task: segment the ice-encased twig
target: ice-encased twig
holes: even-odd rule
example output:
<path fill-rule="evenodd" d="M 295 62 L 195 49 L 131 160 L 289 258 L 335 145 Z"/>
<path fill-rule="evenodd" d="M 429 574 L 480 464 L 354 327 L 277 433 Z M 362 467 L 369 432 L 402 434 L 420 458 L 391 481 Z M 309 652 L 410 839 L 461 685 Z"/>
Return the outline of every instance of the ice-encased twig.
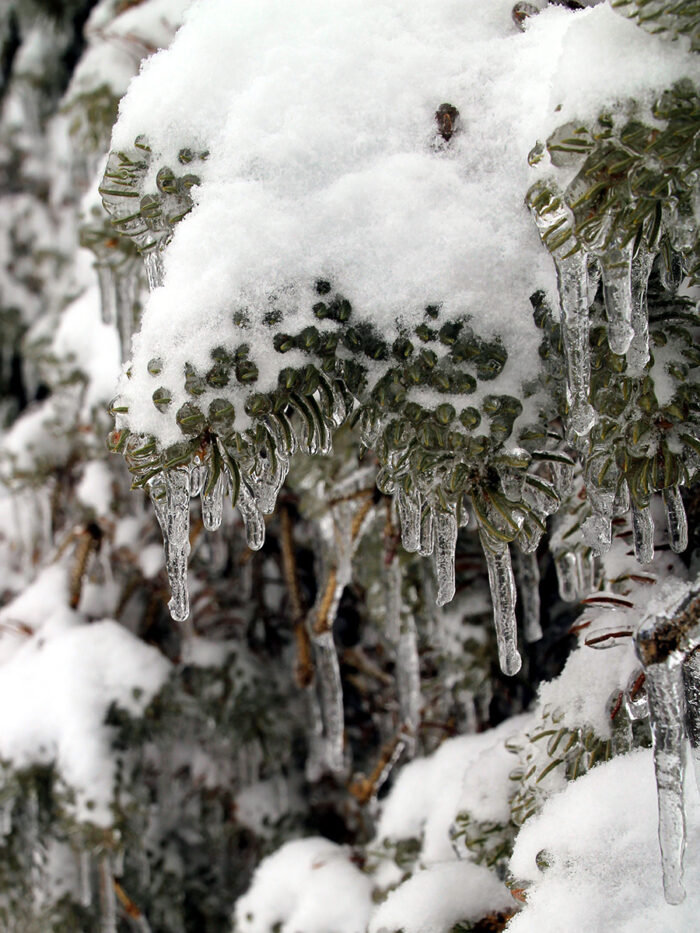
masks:
<path fill-rule="evenodd" d="M 415 753 L 417 736 L 420 723 L 421 700 L 420 669 L 416 625 L 413 616 L 409 613 L 403 619 L 397 654 L 397 684 L 400 716 L 405 732 L 406 749 L 411 758 Z"/>
<path fill-rule="evenodd" d="M 342 772 L 344 767 L 343 745 L 344 741 L 344 724 L 343 695 L 339 664 L 332 632 L 329 630 L 313 635 L 315 669 L 323 726 L 325 759 L 328 767 L 334 773 Z"/>
<path fill-rule="evenodd" d="M 530 643 L 540 640 L 543 635 L 541 624 L 541 609 L 539 588 L 540 574 L 536 552 L 524 552 L 518 548 L 516 552 L 515 568 L 517 576 L 518 591 L 521 599 L 525 640 Z"/>
<path fill-rule="evenodd" d="M 635 334 L 632 324 L 633 311 L 631 270 L 632 266 L 633 243 L 631 242 L 623 246 L 614 246 L 603 253 L 600 258 L 606 315 L 608 320 L 608 343 L 612 352 L 619 355 L 626 354 Z"/>
<path fill-rule="evenodd" d="M 663 489 L 663 498 L 666 516 L 670 548 L 676 553 L 682 553 L 688 546 L 688 529 L 687 518 L 682 498 L 678 486 Z"/>
<path fill-rule="evenodd" d="M 480 535 L 483 549 L 487 564 L 490 589 L 492 599 L 494 624 L 496 632 L 500 667 L 507 676 L 514 676 L 523 664 L 517 648 L 517 626 L 515 613 L 516 593 L 515 582 L 512 568 L 509 548 L 507 544 L 489 535 L 482 529 Z"/>
<path fill-rule="evenodd" d="M 668 903 L 677 904 L 686 898 L 683 883 L 683 859 L 686 842 L 685 817 L 683 803 L 685 760 L 684 698 L 682 672 L 683 655 L 679 652 L 673 652 L 664 661 L 648 665 L 645 671 L 653 745 L 659 812 L 659 831 L 665 896 Z"/>
<path fill-rule="evenodd" d="M 385 629 L 387 637 L 394 645 L 398 645 L 401 628 L 401 616 L 402 596 L 401 592 L 402 574 L 399 560 L 395 557 L 389 564 L 384 566 L 383 576 L 385 613 Z"/>
<path fill-rule="evenodd" d="M 149 484 L 151 496 L 164 539 L 166 567 L 171 589 L 171 598 L 168 604 L 173 620 L 183 622 L 189 617 L 189 602 L 187 581 L 188 559 L 190 551 L 189 532 L 190 515 L 189 510 L 190 492 L 189 485 L 189 468 L 182 466 L 165 471 Z"/>
<path fill-rule="evenodd" d="M 638 506 L 633 503 L 632 508 L 634 549 L 637 560 L 642 564 L 650 563 L 654 556 L 654 525 L 650 506 Z"/>
<path fill-rule="evenodd" d="M 692 759 L 697 787 L 700 791 L 700 645 L 689 652 L 684 660 L 683 671 L 687 731 L 690 743 Z"/>
<path fill-rule="evenodd" d="M 81 905 L 86 908 L 90 908 L 92 901 L 91 856 L 89 852 L 86 848 L 81 848 L 77 855 L 79 901 Z"/>
<path fill-rule="evenodd" d="M 117 909 L 110 853 L 104 852 L 98 856 L 97 861 L 99 884 L 100 924 L 100 933 L 117 933 Z"/>
<path fill-rule="evenodd" d="M 649 361 L 649 341 L 647 295 L 647 285 L 654 261 L 654 255 L 643 240 L 639 243 L 636 255 L 633 259 L 631 269 L 631 287 L 632 305 L 631 324 L 634 334 L 627 351 L 627 374 L 632 375 L 640 375 Z"/>
<path fill-rule="evenodd" d="M 456 515 L 453 510 L 434 509 L 434 555 L 437 583 L 437 594 L 436 601 L 439 606 L 445 605 L 453 598 L 455 591 L 455 553 L 458 529 Z"/>

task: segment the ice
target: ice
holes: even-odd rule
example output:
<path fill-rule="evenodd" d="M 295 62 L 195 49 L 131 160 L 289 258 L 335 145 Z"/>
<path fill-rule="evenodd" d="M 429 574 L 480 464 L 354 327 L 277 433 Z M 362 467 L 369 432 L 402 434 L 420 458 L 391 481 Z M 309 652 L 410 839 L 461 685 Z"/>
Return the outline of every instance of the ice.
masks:
<path fill-rule="evenodd" d="M 111 857 L 109 853 L 103 852 L 97 857 L 97 863 L 99 886 L 100 921 L 100 933 L 117 933 L 117 908 Z"/>
<path fill-rule="evenodd" d="M 507 676 L 513 676 L 519 671 L 522 663 L 517 647 L 517 627 L 515 613 L 516 591 L 508 544 L 488 536 L 483 529 L 480 533 L 488 570 L 489 583 L 493 605 L 493 616 L 497 639 L 499 661 L 501 669 Z"/>
<path fill-rule="evenodd" d="M 592 513 L 582 526 L 583 539 L 596 555 L 602 555 L 610 549 L 612 532 L 611 526 L 614 510 L 617 488 L 618 472 L 616 466 L 609 460 L 601 471 L 599 468 L 599 462 L 597 458 L 589 457 L 585 470 L 587 498 L 590 503 Z"/>
<path fill-rule="evenodd" d="M 116 301 L 113 271 L 110 265 L 103 264 L 95 264 L 99 290 L 101 315 L 103 323 L 110 324 L 115 320 L 115 305 Z"/>
<path fill-rule="evenodd" d="M 265 537 L 265 525 L 263 516 L 256 503 L 254 496 L 244 478 L 240 484 L 237 505 L 244 523 L 247 544 L 250 549 L 256 551 L 263 547 Z"/>
<path fill-rule="evenodd" d="M 665 898 L 671 904 L 681 903 L 685 897 L 683 882 L 683 859 L 686 841 L 685 817 L 683 799 L 685 760 L 684 702 L 681 653 L 674 652 L 664 662 L 649 664 L 645 670 L 652 735 L 659 810 L 659 830 Z"/>
<path fill-rule="evenodd" d="M 343 697 L 338 658 L 332 632 L 330 630 L 313 635 L 315 667 L 324 733 L 324 747 L 326 764 L 333 773 L 341 773 L 344 769 L 344 724 Z"/>
<path fill-rule="evenodd" d="M 654 525 L 650 506 L 638 506 L 633 503 L 632 508 L 634 548 L 637 560 L 642 564 L 648 564 L 654 559 Z"/>
<path fill-rule="evenodd" d="M 576 551 L 564 550 L 558 553 L 554 559 L 560 598 L 566 602 L 574 602 L 580 599 L 580 586 L 579 565 Z"/>
<path fill-rule="evenodd" d="M 700 791 L 700 647 L 695 647 L 687 655 L 683 667 L 683 676 L 685 697 L 686 719 L 687 731 L 690 742 L 692 759 L 697 787 Z"/>
<path fill-rule="evenodd" d="M 92 867 L 91 853 L 84 847 L 77 853 L 78 873 L 79 901 L 82 907 L 89 908 L 92 903 L 92 881 L 91 877 Z"/>
<path fill-rule="evenodd" d="M 439 606 L 445 605 L 453 598 L 455 591 L 455 552 L 458 528 L 455 512 L 437 509 L 434 512 L 434 536 L 435 540 L 434 553 L 435 566 L 438 586 L 436 600 Z"/>
<path fill-rule="evenodd" d="M 631 242 L 624 246 L 617 246 L 607 250 L 600 257 L 605 305 L 608 322 L 608 343 L 613 353 L 621 355 L 626 353 L 635 334 L 632 324 L 633 311 L 631 271 L 632 267 L 633 243 Z"/>
<path fill-rule="evenodd" d="M 434 522 L 432 505 L 424 504 L 422 510 L 420 530 L 420 538 L 418 551 L 423 557 L 432 555 L 434 548 Z"/>
<path fill-rule="evenodd" d="M 115 307 L 115 313 L 120 342 L 122 363 L 126 361 L 131 357 L 131 346 L 132 336 L 135 329 L 134 304 L 138 282 L 138 273 L 135 264 L 129 261 L 124 267 L 114 271 Z"/>
<path fill-rule="evenodd" d="M 647 284 L 654 260 L 654 254 L 648 248 L 643 238 L 638 247 L 637 253 L 633 259 L 631 269 L 631 283 L 632 305 L 631 323 L 634 335 L 627 351 L 627 371 L 629 375 L 641 375 L 649 359 L 649 342 L 647 296 Z"/>
<path fill-rule="evenodd" d="M 395 557 L 390 563 L 384 567 L 383 574 L 384 591 L 385 619 L 384 627 L 388 638 L 394 645 L 398 644 L 401 628 L 402 588 L 402 573 L 399 560 Z"/>
<path fill-rule="evenodd" d="M 188 559 L 190 551 L 189 532 L 190 514 L 189 510 L 190 490 L 189 483 L 190 479 L 189 468 L 182 466 L 165 471 L 154 478 L 149 485 L 151 498 L 153 502 L 164 539 L 166 565 L 171 591 L 171 598 L 168 604 L 173 620 L 183 622 L 189 617 L 189 601 L 187 581 Z"/>
<path fill-rule="evenodd" d="M 410 494 L 405 491 L 403 487 L 399 486 L 396 492 L 396 496 L 403 548 L 409 553 L 413 553 L 419 550 L 420 544 L 421 514 L 421 502 L 420 493 L 416 490 Z"/>
<path fill-rule="evenodd" d="M 201 462 L 199 455 L 196 455 L 190 467 L 190 496 L 195 497 L 200 495 L 207 480 L 208 472 L 207 465 Z"/>
<path fill-rule="evenodd" d="M 518 591 L 521 599 L 525 640 L 530 643 L 540 640 L 543 634 L 540 617 L 540 595 L 539 591 L 540 577 L 539 565 L 536 552 L 525 552 L 517 550 L 515 565 Z"/>
<path fill-rule="evenodd" d="M 157 247 L 149 250 L 143 253 L 144 264 L 146 269 L 149 290 L 152 291 L 164 285 L 164 274 L 163 257 L 161 252 Z"/>
<path fill-rule="evenodd" d="M 224 495 L 228 481 L 223 468 L 219 468 L 217 475 L 214 479 L 210 476 L 206 485 L 201 494 L 202 518 L 204 526 L 207 530 L 213 531 L 218 529 L 222 523 L 224 504 Z M 209 468 L 210 472 L 215 468 L 212 462 Z"/>
<path fill-rule="evenodd" d="M 678 486 L 664 488 L 663 493 L 663 498 L 666 515 L 670 546 L 675 553 L 682 553 L 688 547 L 688 527 L 686 514 L 682 498 Z"/>
<path fill-rule="evenodd" d="M 571 494 L 574 490 L 575 468 L 574 463 L 570 464 L 554 461 L 552 464 L 552 470 L 554 481 L 554 486 L 558 495 L 562 499 Z"/>
<path fill-rule="evenodd" d="M 586 254 L 580 251 L 568 257 L 555 259 L 561 308 L 562 331 L 567 367 L 567 380 L 571 409 L 567 420 L 574 433 L 580 436 L 586 436 L 595 422 L 595 413 L 588 400 L 590 384 L 590 364 L 587 271 Z"/>

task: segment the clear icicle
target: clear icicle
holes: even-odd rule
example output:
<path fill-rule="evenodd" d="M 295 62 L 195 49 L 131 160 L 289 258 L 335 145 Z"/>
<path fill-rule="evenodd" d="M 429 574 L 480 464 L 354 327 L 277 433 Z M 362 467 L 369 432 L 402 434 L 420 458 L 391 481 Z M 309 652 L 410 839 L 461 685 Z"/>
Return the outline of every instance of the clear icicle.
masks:
<path fill-rule="evenodd" d="M 227 484 L 227 477 L 223 470 L 221 470 L 212 488 L 208 491 L 204 490 L 201 498 L 202 518 L 204 526 L 207 530 L 217 530 L 220 526 L 223 518 L 224 502 L 224 495 Z"/>
<path fill-rule="evenodd" d="M 624 516 L 629 512 L 631 505 L 629 490 L 626 480 L 623 479 L 620 484 L 614 501 L 613 510 L 613 516 L 618 517 Z"/>
<path fill-rule="evenodd" d="M 164 539 L 166 564 L 171 590 L 171 598 L 168 605 L 173 619 L 182 623 L 189 617 L 189 600 L 187 584 L 188 560 L 190 551 L 189 534 L 189 502 L 190 498 L 189 483 L 189 469 L 183 466 L 174 468 L 163 473 L 150 484 L 151 496 Z"/>
<path fill-rule="evenodd" d="M 688 527 L 686 513 L 680 492 L 677 486 L 663 489 L 663 499 L 665 508 L 670 547 L 676 553 L 682 553 L 688 546 Z"/>
<path fill-rule="evenodd" d="M 388 638 L 395 646 L 399 642 L 401 621 L 400 617 L 402 604 L 401 595 L 402 574 L 399 560 L 395 557 L 384 569 L 383 577 L 384 587 L 385 615 L 385 630 Z"/>
<path fill-rule="evenodd" d="M 98 858 L 99 896 L 100 908 L 100 933 L 117 933 L 117 907 L 111 861 L 109 853 L 102 853 Z"/>
<path fill-rule="evenodd" d="M 481 535 L 483 548 L 487 564 L 490 589 L 491 593 L 500 667 L 507 676 L 513 676 L 519 671 L 522 663 L 517 647 L 517 627 L 515 613 L 516 591 L 510 556 L 510 552 L 507 544 L 490 536 L 487 538 L 483 529 Z"/>
<path fill-rule="evenodd" d="M 585 543 L 598 555 L 602 555 L 608 551 L 611 545 L 612 535 L 612 521 L 617 490 L 618 471 L 613 465 L 609 465 L 601 482 L 601 476 L 597 473 L 595 461 L 591 458 L 587 464 L 585 474 L 587 498 L 590 504 L 592 513 L 582 526 L 582 532 Z"/>
<path fill-rule="evenodd" d="M 417 491 L 412 495 L 408 495 L 400 485 L 396 492 L 396 496 L 402 539 L 402 545 L 407 552 L 413 553 L 419 550 L 420 544 L 421 522 L 421 504 L 420 495 Z"/>
<path fill-rule="evenodd" d="M 601 257 L 601 264 L 605 305 L 608 322 L 608 343 L 612 352 L 619 355 L 626 354 L 635 334 L 632 325 L 633 312 L 631 271 L 632 263 L 633 243 L 631 242 L 625 246 L 610 248 Z"/>
<path fill-rule="evenodd" d="M 331 630 L 313 636 L 315 666 L 324 731 L 324 745 L 326 765 L 334 773 L 342 772 L 344 767 L 343 745 L 344 733 L 344 719 L 342 686 L 338 658 Z"/>
<path fill-rule="evenodd" d="M 207 468 L 205 464 L 201 463 L 197 455 L 190 467 L 190 496 L 195 497 L 200 495 L 203 489 L 207 479 Z"/>
<path fill-rule="evenodd" d="M 576 602 L 580 597 L 580 586 L 579 567 L 576 552 L 569 550 L 559 551 L 554 560 L 558 584 L 559 597 L 566 602 Z"/>
<path fill-rule="evenodd" d="M 434 531 L 433 510 L 431 505 L 424 505 L 421 518 L 419 553 L 423 556 L 428 556 L 432 555 L 434 547 Z"/>
<path fill-rule="evenodd" d="M 420 665 L 417 641 L 417 632 L 414 618 L 409 614 L 404 618 L 399 641 L 397 659 L 397 687 L 401 720 L 406 732 L 406 748 L 410 757 L 415 754 L 417 736 L 420 723 L 421 702 L 420 679 Z"/>
<path fill-rule="evenodd" d="M 252 494 L 245 481 L 241 481 L 237 504 L 243 520 L 248 547 L 252 550 L 258 550 L 263 546 L 265 538 L 265 526 L 263 516 L 257 506 Z"/>
<path fill-rule="evenodd" d="M 114 273 L 115 285 L 115 304 L 116 320 L 120 341 L 122 363 L 131 357 L 131 340 L 135 328 L 134 309 L 134 295 L 136 284 L 136 271 L 129 262 L 126 267 Z"/>
<path fill-rule="evenodd" d="M 438 589 L 436 598 L 437 604 L 441 606 L 451 601 L 455 592 L 455 553 L 458 529 L 456 516 L 453 510 L 448 511 L 437 508 L 434 513 L 434 556 Z"/>
<path fill-rule="evenodd" d="M 116 301 L 114 275 L 112 269 L 109 265 L 104 265 L 100 264 L 95 266 L 97 275 L 100 300 L 101 315 L 103 323 L 110 324 L 115 320 L 115 311 Z"/>
<path fill-rule="evenodd" d="M 524 552 L 518 549 L 516 556 L 517 585 L 521 597 L 525 640 L 530 643 L 540 640 L 543 635 L 541 624 L 541 611 L 539 587 L 540 579 L 540 572 L 536 552 Z"/>
<path fill-rule="evenodd" d="M 274 467 L 272 463 L 272 459 L 269 455 L 260 460 L 256 470 L 251 473 L 248 478 L 257 508 L 264 514 L 270 514 L 274 511 L 278 495 L 289 469 L 289 460 L 283 456 L 276 453 Z"/>
<path fill-rule="evenodd" d="M 573 492 L 574 488 L 575 468 L 573 464 L 555 462 L 551 464 L 555 490 L 561 499 L 565 498 Z"/>
<path fill-rule="evenodd" d="M 692 759 L 697 787 L 700 791 L 700 647 L 695 647 L 685 658 L 683 669 L 687 731 L 690 742 Z"/>
<path fill-rule="evenodd" d="M 674 651 L 665 662 L 651 664 L 646 667 L 646 685 L 649 704 L 659 809 L 659 830 L 665 898 L 669 904 L 678 904 L 686 898 L 683 883 L 683 860 L 686 838 L 683 792 L 685 765 L 684 703 L 682 669 L 682 655 Z"/>
<path fill-rule="evenodd" d="M 156 247 L 143 254 L 143 257 L 147 275 L 149 290 L 151 291 L 163 285 L 164 273 L 162 255 L 158 248 Z"/>
<path fill-rule="evenodd" d="M 647 293 L 647 285 L 654 261 L 654 255 L 642 240 L 639 245 L 637 253 L 632 262 L 631 271 L 631 285 L 632 305 L 631 324 L 634 335 L 627 351 L 627 372 L 631 375 L 640 375 L 649 361 L 649 343 Z"/>
<path fill-rule="evenodd" d="M 595 412 L 588 400 L 590 381 L 590 361 L 587 268 L 587 259 L 584 251 L 579 251 L 570 256 L 555 259 L 557 271 L 561 311 L 562 332 L 567 366 L 567 384 L 570 403 L 569 423 L 574 433 L 580 436 L 587 435 L 595 422 Z"/>
<path fill-rule="evenodd" d="M 654 556 L 654 525 L 650 506 L 638 506 L 632 505 L 634 550 L 637 560 L 642 564 L 650 563 Z"/>

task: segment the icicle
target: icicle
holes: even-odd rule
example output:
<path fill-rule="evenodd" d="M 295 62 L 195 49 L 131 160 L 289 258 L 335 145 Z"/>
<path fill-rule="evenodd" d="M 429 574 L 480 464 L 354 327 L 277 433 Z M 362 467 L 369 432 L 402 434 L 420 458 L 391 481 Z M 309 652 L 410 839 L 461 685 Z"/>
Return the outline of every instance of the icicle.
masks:
<path fill-rule="evenodd" d="M 190 466 L 190 496 L 193 498 L 200 495 L 206 482 L 208 473 L 207 466 L 201 462 L 197 454 Z"/>
<path fill-rule="evenodd" d="M 451 601 L 455 592 L 455 552 L 458 532 L 456 516 L 454 510 L 447 511 L 442 509 L 436 509 L 434 513 L 434 537 L 435 541 L 434 552 L 435 565 L 438 588 L 437 595 L 437 604 L 441 606 Z"/>
<path fill-rule="evenodd" d="M 334 381 L 331 386 L 333 398 L 333 404 L 331 416 L 332 423 L 335 428 L 340 427 L 345 421 L 348 411 L 343 394 L 337 384 Z"/>
<path fill-rule="evenodd" d="M 258 550 L 263 546 L 265 538 L 265 526 L 263 516 L 256 504 L 246 482 L 242 481 L 240 485 L 237 505 L 243 519 L 248 547 L 252 550 Z"/>
<path fill-rule="evenodd" d="M 629 375 L 641 375 L 649 360 L 649 342 L 647 296 L 647 284 L 653 266 L 654 256 L 642 239 L 638 247 L 637 254 L 632 261 L 631 272 L 631 284 L 632 306 L 631 323 L 634 335 L 627 351 L 627 371 Z"/>
<path fill-rule="evenodd" d="M 384 585 L 385 617 L 385 630 L 388 638 L 394 645 L 398 644 L 400 633 L 400 618 L 402 602 L 401 595 L 402 573 L 399 561 L 395 556 L 392 561 L 384 567 L 383 579 Z"/>
<path fill-rule="evenodd" d="M 690 742 L 692 759 L 697 787 L 700 791 L 700 645 L 689 652 L 684 660 L 683 672 L 686 712 L 686 721 L 687 731 Z"/>
<path fill-rule="evenodd" d="M 432 555 L 434 547 L 434 532 L 433 511 L 432 506 L 424 503 L 422 511 L 420 533 L 419 553 L 423 556 L 428 556 Z"/>
<path fill-rule="evenodd" d="M 590 364 L 587 265 L 587 257 L 583 251 L 579 251 L 570 256 L 555 259 L 557 271 L 561 310 L 562 333 L 567 366 L 567 385 L 570 404 L 569 424 L 576 435 L 586 436 L 595 422 L 595 412 L 588 400 L 590 380 Z"/>
<path fill-rule="evenodd" d="M 632 325 L 632 289 L 631 274 L 633 243 L 629 242 L 626 246 L 609 249 L 601 257 L 601 264 L 605 306 L 608 323 L 608 343 L 612 352 L 619 355 L 626 353 L 635 334 Z"/>
<path fill-rule="evenodd" d="M 674 652 L 663 662 L 649 664 L 645 670 L 654 753 L 659 813 L 659 830 L 665 898 L 669 904 L 678 904 L 685 899 L 685 891 L 683 885 L 683 856 L 685 848 L 685 818 L 683 806 L 683 793 L 685 761 L 684 704 L 682 672 L 682 657 L 679 652 Z"/>
<path fill-rule="evenodd" d="M 190 550 L 189 535 L 189 469 L 183 466 L 174 468 L 165 472 L 150 483 L 151 496 L 163 535 L 165 547 L 166 564 L 171 590 L 171 598 L 168 605 L 173 619 L 182 623 L 189 617 L 189 601 L 187 584 L 188 559 Z"/>
<path fill-rule="evenodd" d="M 663 498 L 666 515 L 670 547 L 676 553 L 682 553 L 688 546 L 688 529 L 686 513 L 681 495 L 678 486 L 663 489 Z"/>
<path fill-rule="evenodd" d="M 420 683 L 420 665 L 417 642 L 417 632 L 414 618 L 409 613 L 404 619 L 399 640 L 396 670 L 400 715 L 406 735 L 406 746 L 408 754 L 412 757 L 415 753 L 417 736 L 420 723 L 421 700 Z"/>
<path fill-rule="evenodd" d="M 411 496 L 399 485 L 396 492 L 396 496 L 402 539 L 402 545 L 407 552 L 413 553 L 419 550 L 420 544 L 421 518 L 421 504 L 420 493 L 416 490 Z"/>
<path fill-rule="evenodd" d="M 201 503 L 202 511 L 202 518 L 204 526 L 207 530 L 217 530 L 220 526 L 223 518 L 224 498 L 224 494 L 227 484 L 227 476 L 221 469 L 212 488 L 208 491 L 205 489 L 202 493 Z"/>
<path fill-rule="evenodd" d="M 592 513 L 582 526 L 583 541 L 598 555 L 606 553 L 611 545 L 612 531 L 611 527 L 617 490 L 618 471 L 612 462 L 608 463 L 603 475 L 595 469 L 595 460 L 591 457 L 587 463 L 585 473 L 587 498 L 590 504 Z"/>
<path fill-rule="evenodd" d="M 103 323 L 108 324 L 112 323 L 115 319 L 116 298 L 114 277 L 112 269 L 110 265 L 97 264 L 95 267 L 97 275 L 99 291 L 101 315 Z"/>
<path fill-rule="evenodd" d="M 637 506 L 633 504 L 632 509 L 634 543 L 635 555 L 640 564 L 650 563 L 654 556 L 654 524 L 649 506 Z"/>
<path fill-rule="evenodd" d="M 623 517 L 629 512 L 631 505 L 628 486 L 626 480 L 622 479 L 619 486 L 614 502 L 613 509 L 613 517 Z"/>
<path fill-rule="evenodd" d="M 275 452 L 274 466 L 269 451 L 266 457 L 259 460 L 256 464 L 256 468 L 249 474 L 248 479 L 257 508 L 264 514 L 271 514 L 274 510 L 279 492 L 289 469 L 289 460 Z"/>
<path fill-rule="evenodd" d="M 131 357 L 131 342 L 135 324 L 134 315 L 134 294 L 136 283 L 136 271 L 130 262 L 125 267 L 114 273 L 116 302 L 115 306 L 116 320 L 120 341 L 122 363 Z"/>
<path fill-rule="evenodd" d="M 92 903 L 91 861 L 90 854 L 87 849 L 82 848 L 77 855 L 78 870 L 79 901 L 82 907 L 89 908 Z"/>
<path fill-rule="evenodd" d="M 342 687 L 338 660 L 332 633 L 330 630 L 313 635 L 315 668 L 317 679 L 324 731 L 324 745 L 326 765 L 334 773 L 342 772 L 344 767 L 343 745 L 344 733 L 344 719 Z"/>
<path fill-rule="evenodd" d="M 561 500 L 571 494 L 574 488 L 575 468 L 573 464 L 569 464 L 558 462 L 553 462 L 551 466 L 554 482 L 554 487 Z"/>
<path fill-rule="evenodd" d="M 104 851 L 98 858 L 99 895 L 100 907 L 100 933 L 117 933 L 117 911 L 116 900 L 110 855 Z"/>
<path fill-rule="evenodd" d="M 519 549 L 516 553 L 516 565 L 518 590 L 521 597 L 525 640 L 530 643 L 540 640 L 543 635 L 540 618 L 541 613 L 539 588 L 540 578 L 539 566 L 536 552 L 524 552 Z"/>
<path fill-rule="evenodd" d="M 147 274 L 149 289 L 151 291 L 163 285 L 164 273 L 162 255 L 158 248 L 155 247 L 144 253 L 143 256 Z"/>
<path fill-rule="evenodd" d="M 554 560 L 555 568 L 557 576 L 559 595 L 564 602 L 576 602 L 580 597 L 580 586 L 579 567 L 576 552 L 569 550 L 559 551 Z"/>
<path fill-rule="evenodd" d="M 500 668 L 508 676 L 513 676 L 519 671 L 522 663 L 517 647 L 517 629 L 515 613 L 516 592 L 508 544 L 487 535 L 482 529 L 480 533 L 488 570 L 490 588 L 493 605 L 493 613 L 497 639 Z"/>

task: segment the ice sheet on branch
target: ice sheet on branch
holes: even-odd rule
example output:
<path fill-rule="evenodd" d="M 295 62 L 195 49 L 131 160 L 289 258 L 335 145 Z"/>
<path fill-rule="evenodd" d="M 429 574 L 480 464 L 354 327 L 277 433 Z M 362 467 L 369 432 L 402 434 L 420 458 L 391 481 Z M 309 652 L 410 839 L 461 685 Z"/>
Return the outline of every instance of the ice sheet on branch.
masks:
<path fill-rule="evenodd" d="M 526 158 L 535 140 L 570 118 L 593 119 L 611 95 L 647 99 L 696 67 L 677 45 L 672 48 L 600 5 L 577 14 L 554 6 L 530 20 L 525 34 L 513 30 L 510 0 L 482 3 L 445 0 L 419 5 L 390 1 L 307 0 L 291 5 L 210 0 L 191 7 L 171 48 L 148 60 L 123 101 L 112 147 L 126 149 L 145 131 L 153 152 L 152 171 L 173 164 L 183 146 L 209 150 L 209 157 L 198 169 L 202 184 L 194 190 L 195 208 L 177 229 L 166 256 L 166 285 L 151 296 L 134 356 L 133 379 L 122 385 L 131 428 L 170 444 L 182 438 L 174 420 L 153 409 L 147 361 L 156 355 L 164 360 L 163 383 L 176 387 L 171 412 L 187 401 L 181 376 L 185 362 L 207 369 L 212 345 L 236 340 L 232 312 L 245 308 L 255 324 L 268 310 L 273 292 L 300 328 L 309 323 L 297 309 L 315 303 L 306 290 L 322 275 L 389 337 L 399 322 L 420 318 L 426 305 L 442 303 L 445 315 L 471 314 L 482 335 L 502 334 L 511 363 L 498 388 L 519 395 L 519 380 L 530 374 L 537 341 L 526 300 L 539 286 L 554 292 L 553 274 L 522 200 L 534 177 Z M 435 110 L 447 100 L 459 110 L 458 130 L 447 145 L 436 132 Z M 262 392 L 275 386 L 280 363 L 268 352 L 256 388 Z M 260 361 L 264 347 L 251 346 L 252 355 Z"/>

